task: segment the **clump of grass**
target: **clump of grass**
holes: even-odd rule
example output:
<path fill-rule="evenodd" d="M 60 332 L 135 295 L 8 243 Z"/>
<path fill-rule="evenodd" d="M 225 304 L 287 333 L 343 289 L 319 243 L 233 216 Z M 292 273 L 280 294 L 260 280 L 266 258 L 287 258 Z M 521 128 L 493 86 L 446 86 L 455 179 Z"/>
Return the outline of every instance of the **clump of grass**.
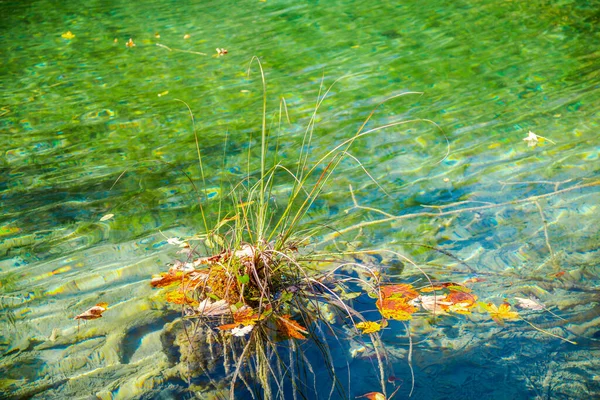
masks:
<path fill-rule="evenodd" d="M 206 355 L 210 363 L 196 363 L 188 372 L 190 380 L 198 371 L 211 376 L 209 384 L 218 389 L 226 381 L 230 400 L 244 397 L 273 399 L 315 397 L 348 397 L 350 368 L 348 362 L 343 375 L 337 367 L 332 350 L 350 341 L 360 333 L 369 335 L 369 346 L 379 378 L 379 398 L 387 398 L 390 371 L 385 348 L 378 333 L 388 325 L 388 320 L 402 320 L 409 340 L 407 359 L 411 372 L 410 396 L 415 388 L 412 370 L 412 341 L 409 321 L 418 309 L 437 315 L 453 314 L 469 314 L 478 307 L 499 323 L 521 318 L 506 304 L 481 303 L 468 286 L 469 282 L 435 282 L 410 258 L 386 248 L 377 252 L 391 255 L 399 265 L 408 264 L 426 279 L 420 288 L 409 284 L 391 284 L 378 266 L 358 262 L 356 258 L 376 251 L 309 252 L 307 247 L 321 232 L 322 226 L 306 227 L 301 224 L 343 160 L 350 159 L 360 166 L 368 179 L 379 185 L 349 150 L 355 142 L 387 128 L 414 122 L 425 122 L 437 126 L 429 120 L 402 120 L 367 129 L 367 125 L 378 108 L 389 100 L 412 92 L 392 96 L 376 106 L 353 135 L 319 154 L 310 153 L 318 110 L 336 82 L 319 92 L 318 101 L 304 133 L 295 167 L 287 166 L 267 149 L 276 141 L 287 111 L 283 99 L 275 129 L 267 129 L 267 94 L 265 77 L 259 59 L 253 58 L 260 70 L 263 93 L 259 167 L 252 171 L 249 151 L 246 178 L 230 187 L 221 186 L 222 198 L 216 213 L 209 215 L 202 200 L 207 198 L 204 166 L 192 111 L 188 108 L 192 119 L 202 187 L 199 191 L 199 206 L 204 226 L 203 232 L 187 240 L 168 239 L 179 245 L 187 256 L 186 261 L 176 261 L 169 271 L 153 278 L 152 286 L 171 288 L 165 295 L 167 301 L 181 305 L 184 322 L 184 335 L 192 353 Z M 395 216 L 358 203 L 350 186 L 350 194 L 355 208 L 382 215 L 380 219 L 361 222 L 341 229 L 323 238 L 328 241 L 343 233 L 384 222 L 423 215 L 436 216 L 457 211 L 423 212 L 410 215 Z M 370 321 L 352 305 L 352 299 L 366 293 L 375 300 L 380 316 L 380 321 Z M 275 207 L 272 199 L 282 179 L 291 186 L 282 208 Z M 325 392 L 320 382 L 323 368 L 331 385 Z M 221 369 L 207 367 L 216 357 L 220 360 Z M 312 362 L 315 353 L 319 354 L 321 361 L 318 365 Z M 444 250 L 421 245 L 453 257 Z M 487 205 L 470 209 L 491 208 Z"/>
<path fill-rule="evenodd" d="M 364 170 L 367 179 L 373 179 L 359 161 L 348 152 L 354 142 L 386 128 L 415 121 L 399 121 L 369 129 L 365 128 L 379 104 L 354 134 L 316 157 L 310 152 L 318 110 L 337 81 L 328 88 L 321 87 L 317 103 L 304 133 L 295 168 L 286 166 L 267 150 L 279 138 L 267 129 L 267 92 L 264 74 L 259 58 L 254 58 L 249 65 L 256 63 L 260 72 L 263 92 L 259 172 L 255 173 L 248 167 L 246 179 L 230 188 L 222 188 L 222 193 L 229 193 L 219 206 L 216 223 L 211 225 L 203 201 L 198 201 L 205 232 L 184 241 L 176 241 L 187 255 L 186 262 L 177 261 L 168 272 L 154 277 L 152 283 L 156 287 L 172 287 L 165 297 L 171 302 L 181 304 L 184 318 L 192 322 L 185 330 L 190 343 L 201 347 L 218 342 L 231 399 L 238 398 L 244 390 L 253 398 L 283 398 L 292 393 L 294 398 L 304 392 L 317 393 L 317 373 L 301 347 L 312 347 L 319 352 L 332 383 L 327 395 L 349 396 L 334 366 L 331 346 L 338 346 L 346 339 L 334 321 L 341 321 L 357 333 L 356 324 L 365 321 L 364 317 L 351 306 L 352 287 L 358 285 L 375 294 L 380 283 L 379 271 L 353 263 L 323 270 L 321 264 L 334 265 L 340 254 L 307 253 L 306 247 L 321 227 L 304 229 L 300 224 L 344 158 L 350 158 Z M 283 208 L 275 208 L 271 199 L 281 179 L 292 184 Z M 386 391 L 384 380 L 385 354 L 375 334 L 375 350 L 381 376 L 382 393 Z M 189 109 L 193 124 L 200 175 L 205 188 L 205 171 L 192 113 Z M 280 132 L 287 110 L 282 99 L 276 132 Z M 227 214 L 221 211 L 227 208 L 226 200 L 231 203 Z M 361 271 L 342 274 L 342 270 Z"/>

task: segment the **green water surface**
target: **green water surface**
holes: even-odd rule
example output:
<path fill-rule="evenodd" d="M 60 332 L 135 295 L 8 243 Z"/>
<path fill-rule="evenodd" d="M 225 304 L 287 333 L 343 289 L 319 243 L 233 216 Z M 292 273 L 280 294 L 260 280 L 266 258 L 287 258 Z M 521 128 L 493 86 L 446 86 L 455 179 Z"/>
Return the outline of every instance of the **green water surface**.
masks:
<path fill-rule="evenodd" d="M 323 248 L 387 248 L 409 255 L 428 273 L 440 280 L 482 279 L 473 289 L 482 301 L 514 303 L 514 297 L 536 296 L 553 313 L 522 310 L 522 316 L 542 329 L 578 343 L 573 345 L 516 320 L 503 326 L 482 317 L 451 317 L 437 326 L 413 323 L 415 386 L 412 399 L 463 398 L 591 398 L 600 396 L 600 325 L 598 213 L 600 76 L 600 1 L 340 1 L 114 1 L 61 2 L 47 1 L 0 1 L 0 88 L 0 353 L 0 394 L 8 398 L 193 398 L 184 379 L 174 379 L 176 366 L 166 355 L 160 337 L 174 312 L 157 299 L 147 280 L 178 256 L 166 237 L 193 235 L 203 229 L 193 184 L 206 191 L 200 200 L 209 206 L 224 196 L 221 185 L 239 182 L 247 171 L 259 171 L 262 88 L 256 62 L 248 75 L 251 57 L 259 57 L 266 75 L 270 131 L 274 135 L 283 98 L 290 117 L 270 151 L 293 168 L 302 137 L 320 93 L 340 77 L 318 113 L 311 153 L 313 159 L 355 133 L 370 112 L 386 98 L 406 92 L 421 92 L 392 99 L 377 110 L 367 128 L 402 120 L 429 120 L 384 129 L 356 143 L 351 152 L 364 168 L 348 157 L 309 214 L 306 223 L 327 224 L 337 231 L 384 215 L 351 207 L 350 184 L 360 204 L 394 215 L 516 202 L 506 206 L 444 215 L 399 219 L 354 230 L 315 240 Z M 349 399 L 378 389 L 377 370 L 358 344 L 334 355 L 364 377 L 346 382 Z M 392 368 L 403 385 L 396 397 L 408 397 L 412 379 L 407 364 L 408 339 L 403 325 L 392 326 L 381 335 L 390 348 Z M 104 300 L 113 312 L 79 327 L 73 316 Z M 193 110 L 207 183 L 201 182 L 190 113 L 183 101 Z M 467 263 L 468 267 L 445 255 L 410 243 L 441 247 Z M 529 131 L 548 139 L 531 148 L 525 140 Z M 273 196 L 284 196 L 290 185 L 281 184 Z M 198 398 L 213 398 L 214 393 L 198 392 Z M 540 195 L 537 203 L 518 201 Z"/>

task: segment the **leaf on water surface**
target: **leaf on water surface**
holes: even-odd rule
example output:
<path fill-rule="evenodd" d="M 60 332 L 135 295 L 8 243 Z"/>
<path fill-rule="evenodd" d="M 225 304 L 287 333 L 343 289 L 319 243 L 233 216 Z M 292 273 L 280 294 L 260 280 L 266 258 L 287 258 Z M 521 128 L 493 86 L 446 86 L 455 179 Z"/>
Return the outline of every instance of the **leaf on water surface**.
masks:
<path fill-rule="evenodd" d="M 370 392 L 356 398 L 365 398 L 369 400 L 387 400 L 385 396 L 381 393 L 379 392 Z"/>
<path fill-rule="evenodd" d="M 412 319 L 412 314 L 418 309 L 407 302 L 406 298 L 400 297 L 395 297 L 393 298 L 381 298 L 377 300 L 376 305 L 380 312 L 383 317 L 387 319 L 393 319 L 403 321 Z"/>
<path fill-rule="evenodd" d="M 102 222 L 113 218 L 114 216 L 114 214 L 108 214 L 104 215 L 102 218 L 101 217 L 99 221 Z"/>
<path fill-rule="evenodd" d="M 451 306 L 453 303 L 446 300 L 446 295 L 422 295 L 417 298 L 412 300 L 409 304 L 414 305 L 419 305 L 425 310 L 434 312 L 438 313 L 445 313 L 445 307 Z"/>
<path fill-rule="evenodd" d="M 445 301 L 452 303 L 451 305 L 447 306 L 442 306 L 442 308 L 446 307 L 445 310 L 461 314 L 471 314 L 471 308 L 475 306 L 477 298 L 477 296 L 470 293 L 459 291 L 451 291 L 446 297 Z"/>
<path fill-rule="evenodd" d="M 403 298 L 407 301 L 411 300 L 419 296 L 419 293 L 414 289 L 412 285 L 408 284 L 398 284 L 396 285 L 386 285 L 380 287 L 380 297 L 386 298 Z"/>
<path fill-rule="evenodd" d="M 363 334 L 367 334 L 374 333 L 380 331 L 382 326 L 379 323 L 370 321 L 366 321 L 364 322 L 360 322 L 356 324 L 356 327 L 361 330 Z"/>
<path fill-rule="evenodd" d="M 62 34 L 61 37 L 65 39 L 70 40 L 74 38 L 75 36 L 71 31 L 67 31 L 67 32 Z"/>
<path fill-rule="evenodd" d="M 74 319 L 79 319 L 88 320 L 100 318 L 102 317 L 102 313 L 107 310 L 108 306 L 108 303 L 102 302 L 101 302 L 90 308 L 84 312 L 76 316 Z"/>
<path fill-rule="evenodd" d="M 418 309 L 410 304 L 410 301 L 419 297 L 419 293 L 409 284 L 398 284 L 396 285 L 387 285 L 379 287 L 379 297 L 376 303 L 377 307 L 384 318 L 403 321 L 412 319 L 412 314 Z"/>
<path fill-rule="evenodd" d="M 290 315 L 278 316 L 276 322 L 278 330 L 281 334 L 287 337 L 291 338 L 302 339 L 306 339 L 305 334 L 308 334 L 308 331 L 298 323 L 290 318 Z"/>
<path fill-rule="evenodd" d="M 460 292 L 470 293 L 471 289 L 460 284 L 452 282 L 434 282 L 432 286 L 426 286 L 420 289 L 420 292 L 425 293 L 447 289 L 451 291 Z"/>
<path fill-rule="evenodd" d="M 180 283 L 186 274 L 181 271 L 174 271 L 171 269 L 165 273 L 161 273 L 157 275 L 153 275 L 150 284 L 154 287 L 164 287 Z"/>
<path fill-rule="evenodd" d="M 537 311 L 542 310 L 546 307 L 541 303 L 532 299 L 523 298 L 517 297 L 514 298 L 519 302 L 516 306 L 521 308 L 535 310 Z"/>
<path fill-rule="evenodd" d="M 490 315 L 494 321 L 503 326 L 505 320 L 514 320 L 519 319 L 518 313 L 514 311 L 511 311 L 511 306 L 507 303 L 502 303 L 499 307 L 492 303 L 482 303 L 483 307 Z"/>

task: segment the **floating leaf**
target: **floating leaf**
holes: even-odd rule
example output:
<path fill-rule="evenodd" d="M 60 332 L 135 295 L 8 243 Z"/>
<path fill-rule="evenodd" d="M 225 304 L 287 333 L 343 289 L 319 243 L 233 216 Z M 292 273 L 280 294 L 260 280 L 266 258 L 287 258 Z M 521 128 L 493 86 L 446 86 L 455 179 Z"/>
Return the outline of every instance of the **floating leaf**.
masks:
<path fill-rule="evenodd" d="M 412 285 L 408 284 L 399 284 L 395 285 L 386 285 L 379 288 L 380 292 L 380 296 L 384 298 L 404 298 L 408 301 L 413 299 L 419 296 L 419 293 L 414 289 Z"/>
<path fill-rule="evenodd" d="M 356 398 L 365 398 L 369 400 L 387 400 L 385 396 L 381 393 L 379 392 L 370 392 Z"/>
<path fill-rule="evenodd" d="M 61 37 L 65 39 L 70 40 L 74 38 L 75 36 L 71 31 L 67 31 L 67 32 L 62 34 Z"/>
<path fill-rule="evenodd" d="M 425 310 L 434 312 L 438 313 L 444 313 L 448 306 L 450 306 L 454 303 L 446 301 L 446 295 L 422 295 L 417 298 L 411 301 L 410 304 L 413 305 L 417 304 L 421 306 Z"/>
<path fill-rule="evenodd" d="M 306 335 L 305 337 L 304 334 L 308 334 L 308 331 L 298 323 L 290 318 L 290 315 L 285 315 L 281 316 L 278 316 L 276 322 L 278 330 L 280 333 L 287 337 L 301 339 L 306 339 Z"/>
<path fill-rule="evenodd" d="M 514 298 L 519 302 L 516 306 L 521 308 L 535 310 L 537 311 L 542 310 L 546 307 L 541 303 L 532 299 L 523 298 L 517 297 Z"/>
<path fill-rule="evenodd" d="M 433 285 L 426 286 L 420 289 L 421 293 L 425 293 L 447 289 L 453 291 L 459 291 L 468 293 L 472 290 L 464 286 L 457 283 L 451 282 L 434 282 Z"/>
<path fill-rule="evenodd" d="M 185 273 L 181 271 L 177 271 L 169 270 L 168 272 L 157 275 L 153 275 L 150 284 L 154 287 L 162 287 L 169 286 L 174 284 L 181 283 Z"/>
<path fill-rule="evenodd" d="M 446 287 L 449 291 L 454 292 L 471 293 L 472 290 L 470 288 L 463 286 L 459 284 L 453 284 Z"/>
<path fill-rule="evenodd" d="M 470 293 L 462 292 L 458 292 L 452 291 L 446 296 L 445 301 L 453 304 L 446 306 L 442 306 L 442 308 L 446 307 L 447 310 L 453 312 L 461 314 L 469 314 L 471 313 L 470 309 L 476 304 L 477 296 Z"/>
<path fill-rule="evenodd" d="M 101 219 L 100 217 L 100 222 L 102 222 L 113 218 L 114 216 L 114 214 L 108 214 L 104 215 Z"/>
<path fill-rule="evenodd" d="M 488 312 L 494 321 L 503 326 L 505 320 L 512 320 L 519 319 L 518 313 L 514 311 L 511 311 L 511 306 L 507 303 L 502 303 L 499 307 L 492 303 L 483 304 L 484 309 Z"/>
<path fill-rule="evenodd" d="M 81 319 L 88 320 L 100 318 L 102 317 L 102 313 L 107 310 L 108 306 L 108 304 L 104 302 L 101 302 L 75 317 L 74 319 Z"/>
<path fill-rule="evenodd" d="M 376 305 L 383 317 L 402 321 L 412 319 L 412 314 L 418 309 L 409 303 L 409 302 L 419 296 L 419 293 L 414 289 L 412 285 L 406 284 L 399 284 L 397 285 L 391 285 L 381 286 L 379 289 L 379 297 L 376 303 Z"/>
<path fill-rule="evenodd" d="M 384 318 L 393 319 L 403 321 L 412 319 L 412 314 L 418 309 L 407 302 L 406 298 L 399 297 L 401 298 L 395 297 L 397 298 L 387 298 L 379 299 L 376 303 L 377 307 Z"/>
<path fill-rule="evenodd" d="M 356 324 L 356 327 L 361 330 L 363 334 L 368 334 L 377 332 L 381 330 L 381 326 L 379 323 L 370 321 L 366 321 L 364 322 L 360 322 Z"/>

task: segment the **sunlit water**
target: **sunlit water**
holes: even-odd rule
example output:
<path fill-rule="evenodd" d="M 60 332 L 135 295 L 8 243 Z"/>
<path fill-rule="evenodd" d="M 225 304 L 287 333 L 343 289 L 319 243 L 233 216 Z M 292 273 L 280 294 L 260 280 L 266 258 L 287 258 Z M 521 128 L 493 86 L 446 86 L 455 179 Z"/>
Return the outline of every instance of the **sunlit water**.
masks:
<path fill-rule="evenodd" d="M 444 317 L 432 327 L 423 313 L 411 322 L 414 399 L 549 398 L 591 398 L 600 396 L 600 320 L 598 227 L 599 179 L 600 40 L 598 29 L 600 4 L 596 1 L 525 1 L 295 2 L 293 1 L 180 2 L 0 2 L 2 64 L 0 118 L 0 214 L 1 396 L 9 398 L 179 398 L 192 396 L 161 336 L 179 312 L 163 303 L 148 283 L 151 275 L 165 270 L 178 251 L 165 238 L 190 236 L 202 229 L 194 189 L 185 174 L 201 187 L 192 124 L 184 100 L 194 113 L 206 174 L 207 204 L 221 198 L 220 183 L 241 181 L 251 152 L 251 169 L 258 169 L 262 90 L 256 63 L 247 76 L 250 59 L 257 55 L 265 67 L 272 131 L 282 97 L 286 102 L 292 125 L 285 124 L 277 152 L 291 166 L 320 90 L 342 77 L 318 112 L 312 159 L 354 133 L 378 102 L 407 91 L 424 92 L 393 99 L 377 110 L 367 129 L 400 120 L 426 119 L 436 123 L 418 122 L 382 130 L 356 143 L 351 151 L 364 168 L 348 157 L 306 222 L 326 223 L 339 230 L 387 216 L 352 206 L 350 184 L 360 205 L 398 216 L 426 211 L 439 212 L 515 201 L 505 206 L 395 220 L 320 238 L 321 248 L 388 249 L 407 255 L 436 280 L 456 281 L 479 278 L 471 287 L 480 300 L 497 304 L 535 295 L 547 310 L 519 310 L 522 317 L 547 333 L 519 320 L 499 325 L 484 314 Z M 349 398 L 381 390 L 374 356 L 357 339 L 332 351 Z M 381 333 L 394 372 L 387 392 L 402 384 L 396 398 L 406 398 L 411 390 L 406 327 L 394 322 Z M 80 325 L 72 318 L 100 301 L 110 303 L 103 318 Z M 407 265 L 402 276 L 389 275 L 393 281 L 412 281 L 422 276 Z M 548 139 L 531 148 L 525 140 L 529 131 Z M 358 309 L 374 310 L 366 295 Z M 441 248 L 456 258 L 415 244 Z M 311 395 L 328 397 L 328 388 Z M 285 196 L 285 184 L 274 196 Z M 522 200 L 539 195 L 537 202 Z"/>

